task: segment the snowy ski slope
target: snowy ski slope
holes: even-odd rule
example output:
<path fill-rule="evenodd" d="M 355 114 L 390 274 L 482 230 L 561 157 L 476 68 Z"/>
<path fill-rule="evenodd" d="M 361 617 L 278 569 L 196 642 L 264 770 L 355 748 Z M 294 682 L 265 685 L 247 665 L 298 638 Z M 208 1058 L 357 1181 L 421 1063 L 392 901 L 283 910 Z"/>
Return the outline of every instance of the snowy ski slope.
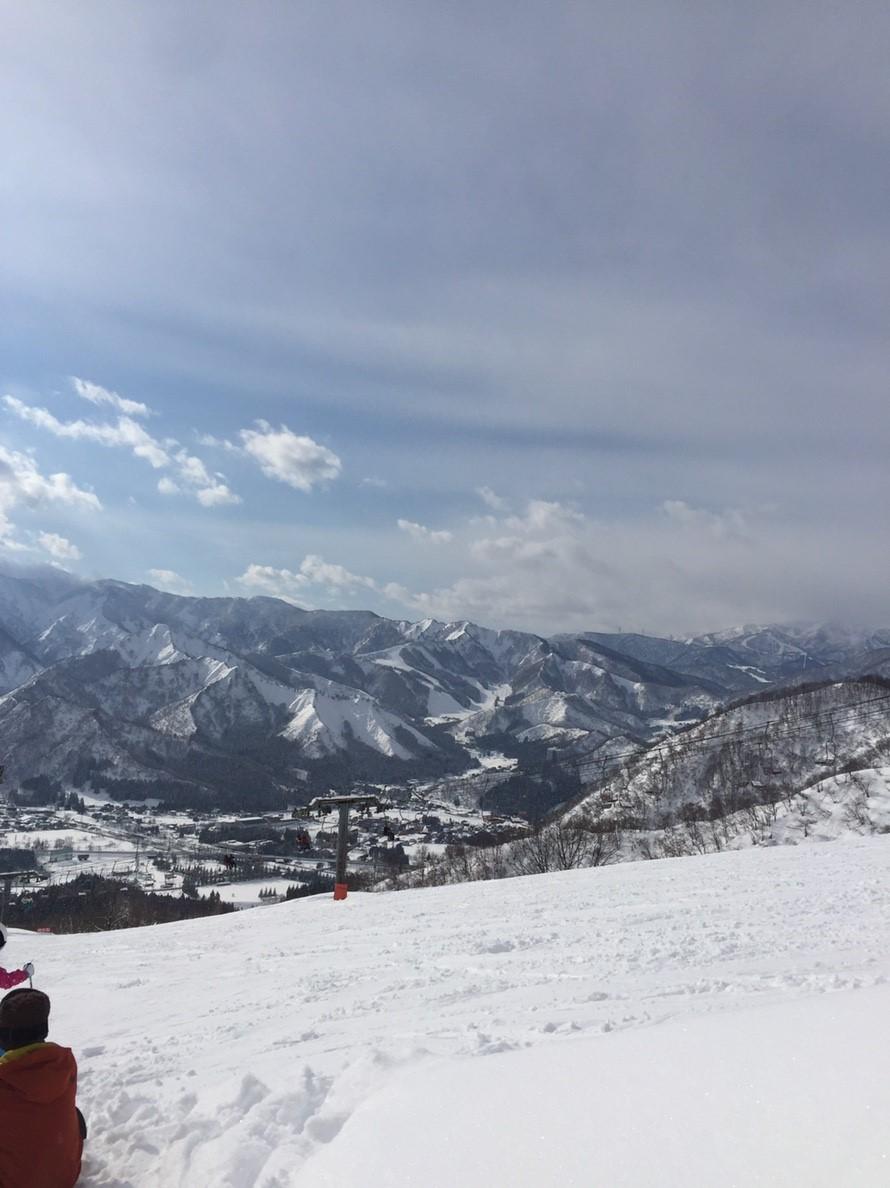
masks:
<path fill-rule="evenodd" d="M 319 897 L 226 917 L 113 933 L 67 937 L 11 935 L 6 964 L 32 959 L 53 1002 L 52 1037 L 75 1048 L 81 1068 L 80 1101 L 92 1127 L 82 1182 L 87 1188 L 343 1188 L 364 1183 L 402 1188 L 724 1186 L 876 1187 L 890 1183 L 890 1028 L 890 836 L 798 847 L 779 847 L 381 895 L 357 895 L 342 903 Z"/>

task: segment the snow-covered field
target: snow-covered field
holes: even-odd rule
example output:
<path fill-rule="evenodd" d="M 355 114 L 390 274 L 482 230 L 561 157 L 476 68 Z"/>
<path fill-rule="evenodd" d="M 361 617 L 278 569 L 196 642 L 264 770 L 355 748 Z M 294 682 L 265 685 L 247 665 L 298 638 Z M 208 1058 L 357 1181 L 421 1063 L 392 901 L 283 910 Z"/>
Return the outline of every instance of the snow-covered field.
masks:
<path fill-rule="evenodd" d="M 218 893 L 223 902 L 253 907 L 264 902 L 259 897 L 261 891 L 272 889 L 276 895 L 284 895 L 290 886 L 299 885 L 296 879 L 265 878 L 267 879 L 249 880 L 229 883 L 201 885 L 198 889 L 200 894 L 204 895 L 214 892 Z"/>
<path fill-rule="evenodd" d="M 114 835 L 104 833 L 100 830 L 88 831 L 82 829 L 60 827 L 44 829 L 9 831 L 0 835 L 0 845 L 11 847 L 32 848 L 36 845 L 45 847 L 51 851 L 58 848 L 64 848 L 88 851 L 112 851 L 131 852 L 135 848 L 133 842 Z"/>
<path fill-rule="evenodd" d="M 291 1188 L 347 1188 L 364 1183 L 402 1188 L 549 1188 L 710 1188 L 734 1185 L 878 1188 L 890 1183 L 890 1028 L 890 836 L 797 847 L 780 847 L 380 895 L 354 895 L 342 904 L 320 897 L 209 920 L 82 937 L 11 936 L 6 964 L 32 958 L 53 1002 L 52 1037 L 75 1048 L 81 1068 L 80 1102 L 92 1126 L 82 1182 L 88 1188 Z"/>

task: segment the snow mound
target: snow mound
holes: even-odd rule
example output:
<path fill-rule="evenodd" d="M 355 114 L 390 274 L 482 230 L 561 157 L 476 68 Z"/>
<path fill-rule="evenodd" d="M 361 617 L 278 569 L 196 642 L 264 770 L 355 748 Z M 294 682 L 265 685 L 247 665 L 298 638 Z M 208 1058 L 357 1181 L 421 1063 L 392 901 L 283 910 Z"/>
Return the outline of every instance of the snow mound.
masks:
<path fill-rule="evenodd" d="M 509 1168 L 509 1188 L 538 1188 L 542 1185 L 599 1185 L 618 1188 L 713 1188 L 715 1184 L 804 1186 L 816 1188 L 887 1183 L 888 1144 L 877 1119 L 890 1105 L 890 1082 L 885 1073 L 890 1053 L 890 1033 L 874 1027 L 890 1006 L 890 990 L 880 989 L 740 1012 L 731 1029 L 719 1015 L 667 1023 L 655 1033 L 631 1030 L 604 1041 L 587 1039 L 495 1055 L 486 1061 L 444 1062 L 403 1073 L 358 1109 L 336 1142 L 322 1148 L 299 1181 L 303 1188 L 337 1188 L 367 1182 L 384 1188 L 420 1184 L 428 1188 L 492 1188 Z M 850 1097 L 868 1106 L 860 1111 L 838 1110 L 838 1101 Z M 752 1062 L 751 1045 L 768 1053 L 768 1058 Z M 814 1114 L 832 1123 L 815 1128 Z"/>

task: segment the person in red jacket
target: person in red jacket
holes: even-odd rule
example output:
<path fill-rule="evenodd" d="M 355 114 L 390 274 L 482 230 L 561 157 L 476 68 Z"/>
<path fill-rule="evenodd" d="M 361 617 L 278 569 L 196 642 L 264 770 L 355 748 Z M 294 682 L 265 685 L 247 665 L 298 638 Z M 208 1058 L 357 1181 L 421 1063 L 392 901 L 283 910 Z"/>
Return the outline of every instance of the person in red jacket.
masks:
<path fill-rule="evenodd" d="M 0 989 L 6 990 L 16 986 L 28 978 L 33 976 L 34 970 L 33 964 L 29 962 L 19 970 L 8 971 L 0 966 Z M 7 928 L 0 923 L 0 950 L 5 946 L 7 939 Z"/>
<path fill-rule="evenodd" d="M 47 1041 L 50 1001 L 47 995 L 36 989 L 15 989 L 0 999 L 0 1046 L 6 1051 L 0 1059 L 0 1188 L 73 1188 L 80 1174 L 85 1124 L 75 1105 L 77 1067 L 72 1050 Z"/>

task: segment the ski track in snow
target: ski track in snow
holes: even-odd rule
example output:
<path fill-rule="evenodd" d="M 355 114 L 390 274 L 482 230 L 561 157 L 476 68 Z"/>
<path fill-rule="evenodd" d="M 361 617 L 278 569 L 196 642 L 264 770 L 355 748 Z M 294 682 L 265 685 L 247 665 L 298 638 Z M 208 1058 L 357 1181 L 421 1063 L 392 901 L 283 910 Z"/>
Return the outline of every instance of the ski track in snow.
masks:
<path fill-rule="evenodd" d="M 38 984 L 53 1000 L 51 1037 L 74 1048 L 80 1067 L 79 1100 L 91 1127 L 81 1183 L 87 1188 L 171 1188 L 212 1184 L 228 1188 L 288 1188 L 310 1182 L 313 1156 L 332 1143 L 356 1109 L 407 1069 L 553 1044 L 610 1043 L 610 1032 L 656 1027 L 668 1019 L 724 1013 L 888 983 L 890 973 L 890 837 L 797 847 L 782 847 L 389 894 L 351 896 L 344 904 L 320 897 L 209 920 L 69 938 L 12 933 L 11 960 L 35 960 Z"/>

